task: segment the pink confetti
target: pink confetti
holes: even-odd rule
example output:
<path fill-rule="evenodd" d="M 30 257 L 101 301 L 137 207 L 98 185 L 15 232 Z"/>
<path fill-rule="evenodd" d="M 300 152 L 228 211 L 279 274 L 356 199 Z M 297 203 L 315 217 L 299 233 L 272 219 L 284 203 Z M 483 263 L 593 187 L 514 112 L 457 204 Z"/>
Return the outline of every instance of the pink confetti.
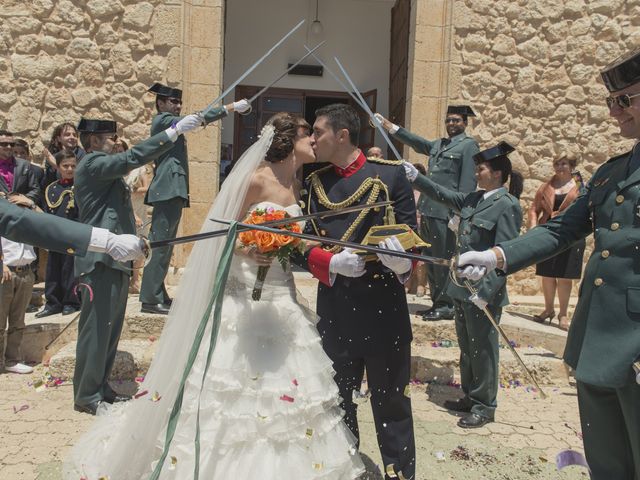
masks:
<path fill-rule="evenodd" d="M 294 402 L 294 398 L 287 395 L 282 395 L 280 398 L 280 400 L 285 401 L 292 403 Z"/>
<path fill-rule="evenodd" d="M 137 399 L 142 397 L 148 394 L 148 390 L 144 390 L 144 391 L 138 393 L 134 395 L 134 399 Z"/>
<path fill-rule="evenodd" d="M 18 408 L 15 406 L 13 406 L 14 414 L 16 414 L 22 411 L 29 409 L 29 405 L 25 404 Z"/>
<path fill-rule="evenodd" d="M 76 296 L 79 287 L 82 286 L 86 287 L 86 288 L 89 292 L 89 299 L 91 303 L 93 300 L 93 291 L 91 286 L 85 283 L 79 283 L 74 287 L 73 292 Z"/>
<path fill-rule="evenodd" d="M 297 387 L 299 385 L 297 379 L 293 379 L 293 381 L 292 381 L 295 386 Z"/>

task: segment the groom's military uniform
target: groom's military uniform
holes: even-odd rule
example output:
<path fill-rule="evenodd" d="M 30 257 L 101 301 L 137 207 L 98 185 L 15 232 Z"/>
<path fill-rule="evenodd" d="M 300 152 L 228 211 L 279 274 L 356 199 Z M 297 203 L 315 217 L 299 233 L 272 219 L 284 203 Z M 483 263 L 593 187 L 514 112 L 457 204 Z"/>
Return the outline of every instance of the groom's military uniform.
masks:
<path fill-rule="evenodd" d="M 317 299 L 318 327 L 325 351 L 333 361 L 345 416 L 345 422 L 358 438 L 357 407 L 353 400 L 354 392 L 360 391 L 364 370 L 366 369 L 378 441 L 388 478 L 413 478 L 415 473 L 415 447 L 409 389 L 411 328 L 404 286 L 394 273 L 377 261 L 367 263 L 366 273 L 362 277 L 352 278 L 337 275 L 332 285 L 329 272 L 329 263 L 334 249 L 316 247 L 306 254 L 303 262 L 295 262 L 306 268 L 320 280 Z M 393 199 L 393 207 L 358 212 L 311 221 L 307 225 L 308 232 L 320 236 L 361 243 L 371 226 L 391 223 L 406 224 L 416 229 L 416 209 L 413 191 L 399 162 L 367 159 L 361 152 L 359 158 L 344 170 L 329 164 L 308 176 L 302 198 L 303 210 L 313 213 Z"/>
<path fill-rule="evenodd" d="M 75 272 L 78 277 L 82 295 L 81 310 L 79 321 L 74 380 L 75 403 L 77 407 L 86 407 L 114 396 L 107 382 L 114 360 L 124 318 L 132 264 L 117 262 L 105 253 L 90 252 L 75 261 Z M 164 131 L 124 152 L 112 155 L 101 152 L 89 152 L 78 165 L 75 175 L 75 199 L 79 209 L 79 221 L 97 227 L 105 228 L 116 234 L 135 234 L 135 223 L 129 188 L 123 178 L 132 170 L 154 160 L 174 146 Z M 116 133 L 116 122 L 82 119 L 78 128 L 79 132 L 102 133 Z"/>
<path fill-rule="evenodd" d="M 176 237 L 183 209 L 189 207 L 189 170 L 186 139 L 181 135 L 171 148 L 156 159 L 154 177 L 145 196 L 145 204 L 153 206 L 153 210 L 149 237 L 149 241 L 158 241 Z M 170 304 L 170 298 L 165 287 L 164 282 L 170 263 L 173 247 L 169 246 L 155 249 L 149 263 L 145 266 L 140 291 L 140 302 L 144 304 Z M 160 112 L 152 119 L 151 136 L 155 135 L 165 130 L 184 118 L 167 112 Z M 180 99 L 183 91 L 155 83 L 149 91 L 163 96 Z M 208 108 L 203 114 L 204 123 L 208 124 L 227 115 L 225 107 Z"/>

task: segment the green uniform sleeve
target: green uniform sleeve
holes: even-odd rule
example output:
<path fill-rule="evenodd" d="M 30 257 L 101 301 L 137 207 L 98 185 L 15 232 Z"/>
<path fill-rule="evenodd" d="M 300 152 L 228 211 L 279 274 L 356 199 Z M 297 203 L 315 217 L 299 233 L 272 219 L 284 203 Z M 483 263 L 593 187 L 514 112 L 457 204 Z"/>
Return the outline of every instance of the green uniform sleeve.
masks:
<path fill-rule="evenodd" d="M 89 175 L 97 177 L 108 181 L 125 176 L 134 169 L 153 161 L 161 155 L 171 149 L 174 145 L 165 132 L 163 131 L 121 153 L 112 155 L 91 155 L 82 160 L 87 163 L 84 165 Z"/>
<path fill-rule="evenodd" d="M 465 199 L 468 194 L 454 191 L 441 186 L 432 181 L 431 179 L 419 173 L 413 183 L 413 187 L 428 197 L 430 200 L 435 201 L 445 206 L 458 212 L 461 210 Z"/>
<path fill-rule="evenodd" d="M 152 125 L 152 134 L 158 133 L 170 127 L 185 117 L 183 116 L 173 115 L 167 112 L 164 112 L 157 115 L 154 119 Z M 228 115 L 227 110 L 222 106 L 220 107 L 212 107 L 203 112 L 205 124 L 208 124 L 213 122 Z"/>
<path fill-rule="evenodd" d="M 427 140 L 421 137 L 410 132 L 401 126 L 400 128 L 392 137 L 411 147 L 415 151 L 422 154 L 426 155 L 430 155 L 434 147 L 435 142 Z"/>
<path fill-rule="evenodd" d="M 522 236 L 513 240 L 502 242 L 495 242 L 504 250 L 507 266 L 507 273 L 512 273 L 549 258 L 566 249 L 576 242 L 589 235 L 592 231 L 592 225 L 589 204 L 590 190 L 580 196 L 561 214 L 544 224 L 535 227 Z"/>
<path fill-rule="evenodd" d="M 473 156 L 479 152 L 479 147 L 477 143 L 473 138 L 471 141 L 467 141 L 463 151 L 459 182 L 458 183 L 460 192 L 469 193 L 476 190 L 475 165 L 473 158 Z"/>

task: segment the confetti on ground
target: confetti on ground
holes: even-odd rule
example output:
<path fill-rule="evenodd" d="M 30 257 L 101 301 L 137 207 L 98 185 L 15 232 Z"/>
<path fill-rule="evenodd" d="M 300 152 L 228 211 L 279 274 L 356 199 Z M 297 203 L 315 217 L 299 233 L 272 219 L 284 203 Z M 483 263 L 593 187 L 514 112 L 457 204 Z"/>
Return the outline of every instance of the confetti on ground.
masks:
<path fill-rule="evenodd" d="M 19 407 L 13 406 L 14 415 L 18 413 L 26 410 L 29 409 L 29 405 L 25 404 L 23 404 L 23 405 Z"/>
<path fill-rule="evenodd" d="M 134 399 L 137 399 L 148 394 L 148 390 L 143 390 L 143 391 L 138 393 L 134 395 Z"/>
<path fill-rule="evenodd" d="M 442 451 L 437 451 L 436 453 L 435 451 L 435 456 L 438 462 L 444 462 L 446 459 L 445 453 Z"/>
<path fill-rule="evenodd" d="M 589 469 L 588 464 L 583 454 L 579 452 L 572 450 L 563 450 L 557 454 L 556 459 L 556 466 L 558 470 L 560 470 L 568 466 L 575 465 L 582 466 Z"/>
<path fill-rule="evenodd" d="M 171 455 L 170 460 L 169 470 L 175 470 L 177 463 L 177 457 Z"/>
<path fill-rule="evenodd" d="M 294 401 L 294 398 L 287 395 L 282 395 L 280 398 L 280 400 L 285 401 L 291 403 L 295 402 Z"/>
<path fill-rule="evenodd" d="M 157 402 L 161 400 L 161 395 L 156 390 L 152 396 L 150 400 L 153 402 Z"/>

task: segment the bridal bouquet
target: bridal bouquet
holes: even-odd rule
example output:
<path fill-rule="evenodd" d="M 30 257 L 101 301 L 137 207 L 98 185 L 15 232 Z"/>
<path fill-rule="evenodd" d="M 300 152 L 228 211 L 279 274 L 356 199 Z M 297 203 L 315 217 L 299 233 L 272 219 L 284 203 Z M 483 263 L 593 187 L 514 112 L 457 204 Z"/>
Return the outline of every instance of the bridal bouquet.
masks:
<path fill-rule="evenodd" d="M 257 251 L 270 257 L 275 257 L 285 270 L 289 262 L 289 258 L 294 252 L 303 250 L 304 244 L 300 239 L 287 234 L 286 232 L 301 233 L 301 228 L 296 222 L 275 227 L 283 231 L 283 235 L 257 230 L 249 230 L 239 233 L 239 240 L 243 247 L 255 247 Z M 258 225 L 267 222 L 286 219 L 291 216 L 285 211 L 272 208 L 259 208 L 250 212 L 248 216 L 242 222 L 246 224 Z M 269 270 L 270 266 L 259 266 L 256 280 L 252 294 L 252 300 L 260 300 L 263 285 Z"/>

